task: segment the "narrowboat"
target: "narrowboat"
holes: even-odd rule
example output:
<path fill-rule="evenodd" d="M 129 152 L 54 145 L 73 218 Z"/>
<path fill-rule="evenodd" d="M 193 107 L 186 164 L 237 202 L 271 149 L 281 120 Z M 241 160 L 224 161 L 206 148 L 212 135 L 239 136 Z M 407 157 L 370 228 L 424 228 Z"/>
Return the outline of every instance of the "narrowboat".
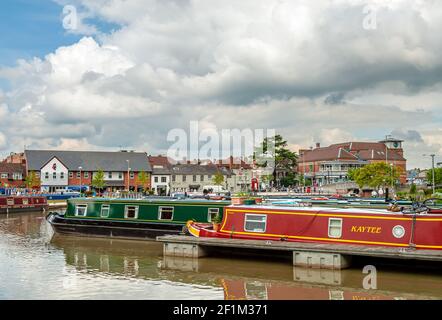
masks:
<path fill-rule="evenodd" d="M 230 201 L 211 200 L 152 199 L 147 198 L 139 199 L 91 198 L 74 198 L 67 201 L 67 211 L 63 214 L 52 212 L 48 214 L 47 219 L 57 233 L 107 237 L 130 238 L 154 238 L 160 235 L 182 233 L 187 221 L 191 220 L 209 223 L 213 218 L 222 216 L 224 207 L 230 204 Z"/>
<path fill-rule="evenodd" d="M 36 196 L 0 196 L 0 214 L 13 213 L 19 212 L 40 211 L 46 210 L 48 207 L 48 203 L 46 197 Z"/>
<path fill-rule="evenodd" d="M 261 240 L 267 240 L 324 243 L 334 243 L 358 245 L 371 245 L 423 249 L 431 249 L 442 250 L 442 208 L 430 208 L 424 203 L 409 209 L 396 210 L 374 209 L 344 208 L 259 206 L 254 205 L 246 206 L 229 206 L 225 208 L 222 223 L 217 229 L 212 225 L 189 221 L 187 225 L 188 232 L 195 237 L 210 237 Z"/>

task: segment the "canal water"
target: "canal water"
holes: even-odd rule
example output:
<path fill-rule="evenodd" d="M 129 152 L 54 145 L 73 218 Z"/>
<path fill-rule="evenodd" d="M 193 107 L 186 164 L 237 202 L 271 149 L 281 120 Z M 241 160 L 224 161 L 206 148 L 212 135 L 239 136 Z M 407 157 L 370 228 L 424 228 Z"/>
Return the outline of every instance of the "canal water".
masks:
<path fill-rule="evenodd" d="M 194 300 L 211 299 L 323 299 L 350 300 L 373 299 L 442 299 L 442 271 L 440 267 L 426 268 L 406 268 L 395 265 L 376 264 L 377 275 L 373 284 L 377 289 L 370 289 L 363 283 L 367 276 L 362 270 L 363 265 L 340 271 L 305 269 L 291 266 L 289 260 L 277 260 L 271 263 L 268 259 L 245 257 L 208 257 L 197 259 L 163 258 L 161 244 L 148 241 L 135 241 L 64 236 L 55 234 L 45 219 L 45 213 L 0 215 L 0 299 L 190 299 Z"/>

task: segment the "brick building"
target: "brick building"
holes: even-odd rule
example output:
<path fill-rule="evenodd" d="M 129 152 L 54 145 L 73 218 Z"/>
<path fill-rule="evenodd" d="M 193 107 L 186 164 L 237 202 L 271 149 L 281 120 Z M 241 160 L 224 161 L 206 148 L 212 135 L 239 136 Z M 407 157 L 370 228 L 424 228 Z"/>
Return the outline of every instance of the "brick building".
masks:
<path fill-rule="evenodd" d="M 51 192 L 62 189 L 69 188 L 79 188 L 80 185 L 85 186 L 91 186 L 94 175 L 100 170 L 104 171 L 105 189 L 108 191 L 125 190 L 129 189 L 139 191 L 143 188 L 139 180 L 139 173 L 146 172 L 149 178 L 148 185 L 150 189 L 151 168 L 146 153 L 130 152 L 123 151 L 117 152 L 73 151 L 31 150 L 25 150 L 26 167 L 27 173 L 34 172 L 41 182 L 41 186 L 42 190 Z"/>
<path fill-rule="evenodd" d="M 26 171 L 25 166 L 19 163 L 10 163 L 0 162 L 0 187 L 9 188 L 22 188 L 26 187 L 25 182 L 26 175 Z"/>
<path fill-rule="evenodd" d="M 359 168 L 367 164 L 379 162 L 384 162 L 401 168 L 402 172 L 400 179 L 400 184 L 405 184 L 407 176 L 406 165 L 402 145 L 403 140 L 393 139 L 389 139 L 378 142 L 350 142 L 331 145 L 327 147 L 321 147 L 318 142 L 316 148 L 300 150 L 297 170 L 299 174 L 304 175 L 306 179 L 311 179 L 314 185 L 320 186 L 333 183 L 344 182 L 348 180 L 348 172 L 350 169 Z"/>

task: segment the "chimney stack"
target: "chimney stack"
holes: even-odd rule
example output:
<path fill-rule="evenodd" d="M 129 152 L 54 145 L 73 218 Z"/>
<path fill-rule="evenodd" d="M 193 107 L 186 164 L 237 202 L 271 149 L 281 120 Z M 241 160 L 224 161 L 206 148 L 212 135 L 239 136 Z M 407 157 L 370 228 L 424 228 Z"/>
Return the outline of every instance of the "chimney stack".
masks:
<path fill-rule="evenodd" d="M 316 148 L 320 148 L 320 143 L 318 141 L 316 144 Z"/>

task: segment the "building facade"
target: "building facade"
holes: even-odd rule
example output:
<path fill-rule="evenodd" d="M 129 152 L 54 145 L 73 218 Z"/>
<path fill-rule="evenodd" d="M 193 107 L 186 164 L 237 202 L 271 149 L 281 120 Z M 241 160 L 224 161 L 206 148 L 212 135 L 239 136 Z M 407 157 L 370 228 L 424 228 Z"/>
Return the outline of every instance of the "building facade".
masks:
<path fill-rule="evenodd" d="M 67 151 L 33 150 L 25 150 L 26 170 L 29 173 L 33 171 L 40 181 L 42 191 L 52 192 L 65 189 L 79 189 L 80 186 L 92 188 L 93 179 L 100 170 L 104 172 L 105 190 L 110 191 L 124 190 L 139 191 L 143 189 L 143 184 L 140 180 L 140 173 L 145 172 L 148 178 L 147 184 L 147 188 L 150 188 L 151 167 L 148 161 L 146 153 L 132 152 L 123 152 Z"/>
<path fill-rule="evenodd" d="M 223 188 L 228 191 L 233 191 L 234 180 L 233 179 L 234 173 L 231 171 L 223 167 L 219 168 L 215 165 L 211 163 L 207 164 L 195 163 L 197 164 L 188 163 L 184 164 L 173 164 L 171 170 L 171 192 L 203 192 L 206 186 L 214 186 L 213 179 L 217 173 L 221 173 L 224 177 Z"/>
<path fill-rule="evenodd" d="M 400 184 L 405 184 L 407 179 L 406 162 L 403 151 L 402 144 L 403 141 L 396 139 L 390 139 L 377 142 L 353 142 L 334 144 L 327 147 L 321 147 L 318 142 L 316 148 L 300 150 L 297 171 L 307 179 L 311 179 L 314 186 L 320 186 L 324 185 L 344 182 L 348 182 L 348 171 L 371 163 L 382 162 L 386 162 L 390 165 L 395 166 L 400 168 L 402 173 L 400 179 Z"/>
<path fill-rule="evenodd" d="M 25 181 L 26 175 L 26 171 L 25 166 L 19 163 L 10 163 L 0 162 L 0 188 L 22 188 L 26 187 Z"/>
<path fill-rule="evenodd" d="M 170 195 L 171 189 L 171 181 L 172 165 L 170 161 L 167 157 L 159 155 L 160 156 L 149 156 L 148 158 L 150 165 L 152 169 L 151 188 L 155 195 L 164 196 Z"/>

